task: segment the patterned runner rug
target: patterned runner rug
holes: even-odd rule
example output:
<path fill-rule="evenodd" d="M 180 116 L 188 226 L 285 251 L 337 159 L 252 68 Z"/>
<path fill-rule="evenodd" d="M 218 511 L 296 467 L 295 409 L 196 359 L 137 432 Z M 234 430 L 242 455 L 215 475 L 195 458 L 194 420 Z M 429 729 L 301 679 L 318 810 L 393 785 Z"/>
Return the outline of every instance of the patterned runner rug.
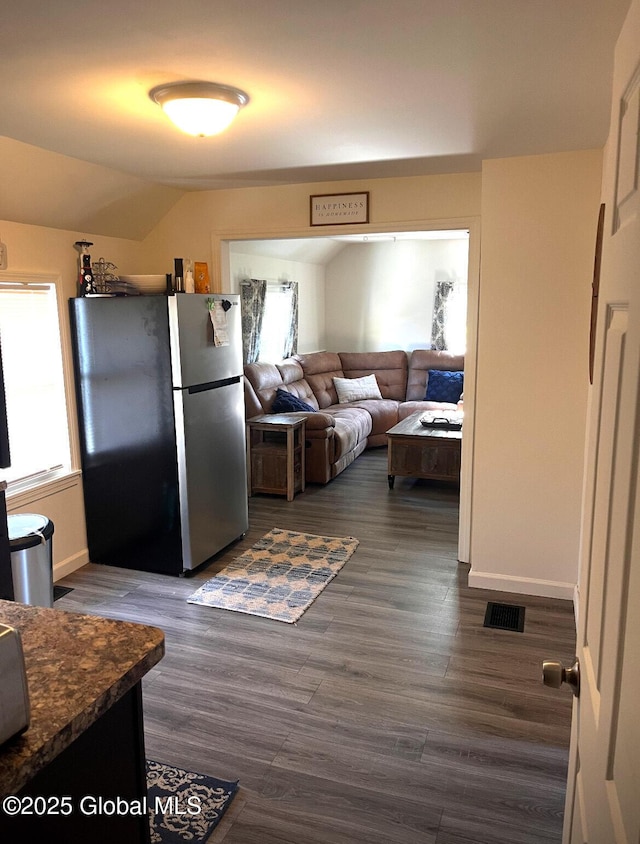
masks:
<path fill-rule="evenodd" d="M 152 844 L 204 844 L 230 804 L 238 788 L 238 781 L 230 782 L 188 771 L 147 759 L 147 804 L 149 809 Z"/>
<path fill-rule="evenodd" d="M 304 612 L 344 565 L 357 548 L 359 541 L 351 537 L 339 538 L 294 532 L 275 528 L 268 533 L 251 548 L 208 581 L 186 600 L 191 603 L 226 609 L 292 623 L 298 620 Z"/>

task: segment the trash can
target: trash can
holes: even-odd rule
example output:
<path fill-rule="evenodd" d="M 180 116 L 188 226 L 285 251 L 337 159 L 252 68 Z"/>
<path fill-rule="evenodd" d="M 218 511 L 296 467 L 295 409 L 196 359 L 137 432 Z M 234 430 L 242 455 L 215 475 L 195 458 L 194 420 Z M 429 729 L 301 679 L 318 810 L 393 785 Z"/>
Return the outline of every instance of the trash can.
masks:
<path fill-rule="evenodd" d="M 36 606 L 53 607 L 53 578 L 52 539 L 54 528 L 52 521 L 45 516 L 34 514 L 13 514 L 7 516 L 14 595 L 15 601 Z"/>

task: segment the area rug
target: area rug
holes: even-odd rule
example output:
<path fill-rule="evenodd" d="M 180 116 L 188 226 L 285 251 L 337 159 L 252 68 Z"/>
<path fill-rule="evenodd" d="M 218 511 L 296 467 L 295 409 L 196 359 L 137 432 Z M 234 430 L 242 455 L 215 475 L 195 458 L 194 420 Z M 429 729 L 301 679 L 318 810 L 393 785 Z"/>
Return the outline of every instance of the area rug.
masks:
<path fill-rule="evenodd" d="M 292 623 L 296 622 L 327 585 L 337 574 L 357 548 L 359 541 L 353 537 L 339 538 L 300 533 L 274 528 L 251 548 L 208 581 L 186 600 L 190 603 L 225 609 Z"/>
<path fill-rule="evenodd" d="M 230 804 L 238 788 L 238 782 L 224 781 L 147 759 L 146 765 L 148 794 L 147 803 L 149 809 L 152 844 L 204 844 Z"/>

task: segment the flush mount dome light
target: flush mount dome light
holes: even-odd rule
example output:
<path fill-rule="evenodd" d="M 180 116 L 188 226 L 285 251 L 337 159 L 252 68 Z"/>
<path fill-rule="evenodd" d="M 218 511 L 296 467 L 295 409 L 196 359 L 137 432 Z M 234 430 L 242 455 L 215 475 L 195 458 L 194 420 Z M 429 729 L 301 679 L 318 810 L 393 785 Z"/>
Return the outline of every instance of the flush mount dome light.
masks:
<path fill-rule="evenodd" d="M 217 134 L 227 128 L 241 108 L 249 102 L 249 96 L 239 89 L 214 83 L 202 82 L 186 82 L 157 86 L 148 93 L 152 100 L 159 104 L 176 126 L 186 133 L 196 136 L 209 136 Z"/>

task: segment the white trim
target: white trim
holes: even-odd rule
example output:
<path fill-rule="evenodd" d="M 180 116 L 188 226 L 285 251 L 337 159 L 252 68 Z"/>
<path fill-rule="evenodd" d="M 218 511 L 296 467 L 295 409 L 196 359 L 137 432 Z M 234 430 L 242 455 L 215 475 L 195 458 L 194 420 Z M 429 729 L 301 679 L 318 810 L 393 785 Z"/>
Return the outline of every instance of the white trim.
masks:
<path fill-rule="evenodd" d="M 10 485 L 6 491 L 7 509 L 12 510 L 17 507 L 21 508 L 61 492 L 67 489 L 80 485 L 81 481 L 81 471 L 74 470 L 54 479 L 38 483 L 29 488 L 12 492 Z"/>
<path fill-rule="evenodd" d="M 41 283 L 54 286 L 55 290 L 60 341 L 62 368 L 69 447 L 69 454 L 72 473 L 80 464 L 80 451 L 75 398 L 75 390 L 73 374 L 73 366 L 67 302 L 61 274 L 53 272 L 31 272 L 6 270 L 0 272 L 0 281 L 5 282 L 17 281 L 23 283 Z M 6 499 L 9 500 L 9 492 Z"/>
<path fill-rule="evenodd" d="M 458 559 L 462 562 L 471 563 L 472 501 L 474 460 L 473 455 L 477 345 L 477 328 L 479 311 L 480 257 L 480 216 L 465 216 L 454 218 L 370 223 L 349 226 L 349 234 L 387 233 L 432 230 L 444 230 L 467 229 L 469 233 L 469 249 L 467 319 L 467 350 L 465 354 L 465 423 L 466 445 L 463 437 L 460 495 L 458 541 Z M 313 226 L 308 228 L 259 230 L 255 229 L 215 230 L 211 234 L 212 257 L 212 289 L 231 292 L 231 276 L 229 243 L 238 240 L 268 240 L 322 238 L 344 235 L 344 229 L 340 226 Z"/>
<path fill-rule="evenodd" d="M 580 618 L 581 603 L 580 588 L 579 584 L 575 584 L 574 588 L 573 599 L 574 611 L 574 615 L 576 626 L 576 631 L 577 631 Z"/>
<path fill-rule="evenodd" d="M 65 560 L 53 565 L 53 578 L 54 582 L 59 580 L 86 565 L 89 561 L 88 549 L 85 548 Z"/>
<path fill-rule="evenodd" d="M 553 581 L 531 578 L 509 576 L 487 572 L 477 572 L 470 570 L 468 584 L 471 588 L 478 588 L 527 595 L 574 600 L 575 583 Z"/>
<path fill-rule="evenodd" d="M 477 218 L 469 223 L 467 286 L 467 324 L 466 347 L 464 362 L 464 431 L 461 448 L 461 462 L 458 543 L 458 558 L 460 562 L 471 563 L 471 547 L 473 500 L 473 482 L 477 355 L 479 307 L 481 220 Z"/>

